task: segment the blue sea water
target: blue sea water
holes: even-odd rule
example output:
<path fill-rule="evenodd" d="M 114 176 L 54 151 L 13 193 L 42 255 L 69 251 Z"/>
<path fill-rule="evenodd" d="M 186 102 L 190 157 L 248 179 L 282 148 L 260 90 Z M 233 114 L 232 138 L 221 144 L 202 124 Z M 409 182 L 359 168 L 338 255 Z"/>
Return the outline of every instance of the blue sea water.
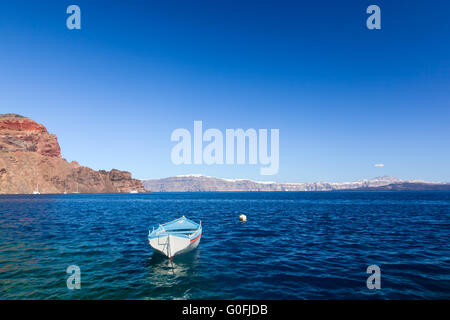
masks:
<path fill-rule="evenodd" d="M 178 193 L 71 195 L 0 196 L 0 299 L 422 299 L 450 299 L 450 192 L 275 192 L 271 193 Z M 153 253 L 147 241 L 149 227 L 183 216 L 202 222 L 203 234 L 198 250 L 176 257 L 173 262 Z M 367 267 L 374 264 L 381 268 L 381 290 L 370 290 L 366 287 Z M 81 270 L 81 290 L 69 290 L 66 285 L 68 265 L 78 265 Z M 239 214 L 247 214 L 248 223 L 240 223 Z"/>

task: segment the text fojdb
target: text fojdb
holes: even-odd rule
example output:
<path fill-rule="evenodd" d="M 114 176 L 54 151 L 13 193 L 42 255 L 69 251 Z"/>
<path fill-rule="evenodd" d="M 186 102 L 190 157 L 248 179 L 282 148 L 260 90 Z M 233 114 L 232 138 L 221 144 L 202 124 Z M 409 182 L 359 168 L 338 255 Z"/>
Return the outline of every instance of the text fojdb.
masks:
<path fill-rule="evenodd" d="M 244 315 L 248 316 L 255 315 L 266 315 L 268 312 L 267 305 L 228 305 L 226 309 L 227 314 L 236 315 Z"/>
<path fill-rule="evenodd" d="M 260 168 L 260 175 L 274 175 L 278 173 L 279 167 L 279 129 L 270 129 L 270 156 L 268 153 L 269 145 L 267 129 L 248 129 L 245 131 L 242 129 L 226 129 L 225 136 L 225 160 L 224 157 L 224 138 L 222 132 L 217 129 L 207 129 L 203 134 L 202 121 L 194 121 L 194 125 L 193 144 L 191 134 L 187 129 L 180 128 L 173 131 L 171 135 L 171 141 L 178 142 L 173 148 L 171 152 L 171 159 L 173 163 L 177 165 L 184 164 L 224 164 L 232 165 L 236 164 L 241 165 L 246 164 L 246 151 L 248 147 L 248 164 L 253 165 L 259 163 L 267 167 Z M 203 142 L 210 142 L 210 143 L 203 148 Z M 192 143 L 193 145 L 193 162 L 192 159 Z M 248 139 L 248 146 L 246 142 Z"/>

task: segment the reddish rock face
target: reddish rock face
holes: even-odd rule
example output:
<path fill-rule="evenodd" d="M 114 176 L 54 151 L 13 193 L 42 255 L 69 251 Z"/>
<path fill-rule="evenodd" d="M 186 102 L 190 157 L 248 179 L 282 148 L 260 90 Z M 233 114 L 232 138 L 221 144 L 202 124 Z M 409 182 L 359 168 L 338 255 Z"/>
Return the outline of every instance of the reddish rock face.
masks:
<path fill-rule="evenodd" d="M 81 166 L 75 161 L 70 163 L 61 157 L 61 151 L 56 136 L 49 133 L 45 127 L 28 118 L 13 114 L 0 115 L 0 193 L 31 193 L 36 190 L 42 193 L 70 193 L 74 192 L 87 193 L 108 193 L 137 191 L 146 192 L 140 180 L 132 179 L 131 173 L 114 169 L 109 172 L 103 170 L 97 171 Z"/>
<path fill-rule="evenodd" d="M 34 131 L 39 133 L 42 132 L 48 132 L 44 126 L 37 123 L 30 119 L 26 118 L 16 115 L 5 115 L 0 118 L 0 130 L 2 131 L 6 130 L 17 131 Z"/>
<path fill-rule="evenodd" d="M 19 151 L 36 152 L 46 156 L 61 157 L 60 147 L 56 136 L 48 133 L 46 128 L 42 125 L 30 119 L 15 115 L 8 114 L 0 116 L 0 152 L 15 152 Z"/>

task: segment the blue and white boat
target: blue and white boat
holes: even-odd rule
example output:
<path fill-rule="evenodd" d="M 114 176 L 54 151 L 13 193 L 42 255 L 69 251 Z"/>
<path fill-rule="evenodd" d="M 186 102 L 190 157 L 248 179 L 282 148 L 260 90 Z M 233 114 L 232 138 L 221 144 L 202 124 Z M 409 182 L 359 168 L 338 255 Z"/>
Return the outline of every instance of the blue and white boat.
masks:
<path fill-rule="evenodd" d="M 173 258 L 176 255 L 190 251 L 198 247 L 202 234 L 201 220 L 199 224 L 183 216 L 180 218 L 161 225 L 149 232 L 148 238 L 150 246 L 156 251 L 161 253 L 169 258 Z"/>

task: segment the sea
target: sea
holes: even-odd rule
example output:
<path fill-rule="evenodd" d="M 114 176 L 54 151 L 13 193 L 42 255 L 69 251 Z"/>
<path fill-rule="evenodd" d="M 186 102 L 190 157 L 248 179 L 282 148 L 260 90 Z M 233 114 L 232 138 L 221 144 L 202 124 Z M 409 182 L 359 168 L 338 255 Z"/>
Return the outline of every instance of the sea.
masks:
<path fill-rule="evenodd" d="M 331 192 L 223 192 L 124 194 L 16 195 L 0 196 L 0 299 L 450 299 L 450 192 L 392 192 L 335 191 Z M 174 257 L 172 261 L 153 252 L 148 243 L 147 234 L 154 226 L 184 216 L 202 224 L 203 234 L 199 247 L 190 253 Z M 367 286 L 374 278 L 368 266 L 379 267 L 379 289 Z M 79 289 L 73 288 L 73 266 L 78 269 Z M 238 221 L 241 214 L 247 215 L 247 223 Z"/>

